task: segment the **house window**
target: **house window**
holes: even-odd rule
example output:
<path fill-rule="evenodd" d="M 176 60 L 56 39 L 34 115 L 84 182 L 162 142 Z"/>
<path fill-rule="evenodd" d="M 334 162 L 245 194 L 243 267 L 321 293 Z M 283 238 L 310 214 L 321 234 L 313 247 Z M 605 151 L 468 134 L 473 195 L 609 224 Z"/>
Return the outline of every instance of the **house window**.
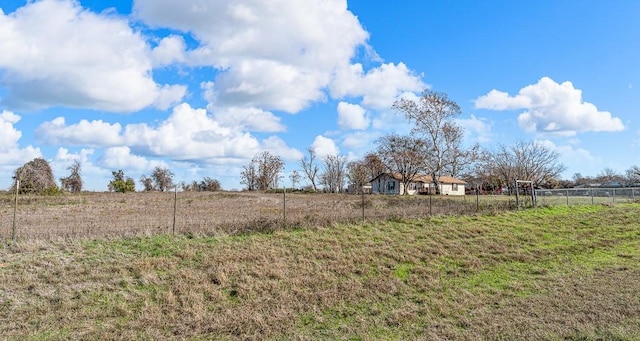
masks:
<path fill-rule="evenodd" d="M 395 188 L 395 182 L 393 181 L 389 181 L 387 185 L 387 189 L 390 191 L 394 190 Z"/>
<path fill-rule="evenodd" d="M 415 190 L 416 188 L 416 184 L 414 183 L 409 183 L 408 188 L 410 190 Z"/>
<path fill-rule="evenodd" d="M 458 184 L 454 183 L 453 185 L 452 183 L 452 191 L 457 192 L 458 190 Z"/>

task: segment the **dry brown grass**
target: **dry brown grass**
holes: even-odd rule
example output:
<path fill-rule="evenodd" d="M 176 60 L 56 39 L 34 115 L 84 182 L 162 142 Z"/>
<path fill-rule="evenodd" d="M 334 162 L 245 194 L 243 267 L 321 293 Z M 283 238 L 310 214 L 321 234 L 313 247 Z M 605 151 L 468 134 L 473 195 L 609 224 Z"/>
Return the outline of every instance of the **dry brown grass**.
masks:
<path fill-rule="evenodd" d="M 174 228 L 174 192 L 143 192 L 139 193 L 94 193 L 66 194 L 58 196 L 19 196 L 16 224 L 18 238 L 22 240 L 90 239 L 95 238 L 149 235 L 172 233 Z M 177 194 L 175 224 L 176 232 L 213 236 L 217 235 L 272 231 L 285 228 L 311 228 L 339 223 L 362 221 L 362 197 L 358 195 L 334 194 L 270 193 L 246 192 L 183 192 Z M 409 197 L 366 195 L 364 199 L 365 221 L 378 221 L 422 218 L 430 215 L 475 213 L 477 208 L 474 197 Z M 13 197 L 6 194 L 0 197 L 0 240 L 10 238 L 13 224 Z M 484 211 L 503 211 L 513 203 L 508 197 L 484 198 L 479 208 Z"/>
<path fill-rule="evenodd" d="M 92 241 L 24 241 L 0 250 L 0 335 L 7 339 L 220 339 L 224 340 L 271 339 L 315 340 L 320 339 L 399 339 L 462 340 L 472 339 L 573 340 L 634 340 L 640 336 L 640 205 L 629 205 L 539 209 L 513 213 L 389 221 L 383 223 L 339 224 L 323 227 L 218 237 L 176 236 L 165 235 Z"/>

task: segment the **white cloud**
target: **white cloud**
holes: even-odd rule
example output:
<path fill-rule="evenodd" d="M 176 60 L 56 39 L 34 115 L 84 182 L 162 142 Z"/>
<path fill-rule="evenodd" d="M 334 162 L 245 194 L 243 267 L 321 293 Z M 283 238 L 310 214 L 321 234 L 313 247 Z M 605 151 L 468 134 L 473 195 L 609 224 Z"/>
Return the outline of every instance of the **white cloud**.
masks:
<path fill-rule="evenodd" d="M 579 132 L 621 131 L 625 128 L 621 120 L 606 111 L 598 111 L 597 107 L 591 103 L 582 101 L 582 90 L 575 89 L 572 83 L 567 81 L 559 84 L 547 77 L 543 77 L 535 84 L 522 88 L 516 96 L 511 96 L 507 93 L 493 90 L 486 95 L 479 97 L 475 102 L 475 108 L 498 110 L 511 110 L 526 109 L 518 116 L 518 121 L 521 128 L 528 132 L 534 132 L 570 136 L 574 135 Z"/>
<path fill-rule="evenodd" d="M 122 129 L 119 123 L 110 124 L 101 120 L 96 120 L 90 121 L 83 119 L 79 123 L 67 126 L 64 117 L 57 117 L 54 120 L 42 123 L 35 131 L 36 137 L 40 142 L 53 145 L 63 145 L 106 146 L 118 145 L 122 143 L 122 139 L 120 135 Z"/>
<path fill-rule="evenodd" d="M 337 107 L 338 117 L 338 122 L 339 126 L 343 129 L 357 129 L 362 130 L 367 129 L 370 121 L 366 115 L 366 110 L 362 107 L 360 105 L 347 103 L 348 102 L 339 102 Z"/>
<path fill-rule="evenodd" d="M 465 129 L 465 139 L 471 139 L 473 143 L 487 143 L 493 141 L 493 132 L 492 134 L 493 123 L 488 121 L 486 118 L 479 118 L 472 114 L 471 117 L 467 119 L 457 119 L 456 121 L 459 125 Z"/>
<path fill-rule="evenodd" d="M 112 169 L 122 169 L 142 171 L 155 167 L 156 165 L 164 167 L 166 165 L 162 162 L 156 161 L 150 161 L 143 157 L 132 153 L 130 148 L 126 146 L 120 146 L 116 147 L 107 148 L 99 161 L 101 166 Z"/>
<path fill-rule="evenodd" d="M 82 9 L 79 3 L 71 0 L 44 0 L 28 3 L 7 16 L 0 10 L 0 70 L 3 74 L 0 83 L 8 91 L 3 101 L 5 105 L 18 108 L 35 109 L 58 105 L 122 112 L 135 111 L 154 104 L 161 108 L 184 97 L 186 88 L 182 86 L 156 84 L 151 76 L 152 67 L 150 50 L 142 36 L 131 29 L 126 19 L 108 14 L 98 14 Z"/>
<path fill-rule="evenodd" d="M 19 145 L 19 141 L 23 134 L 13 126 L 20 121 L 21 117 L 7 110 L 0 112 L 0 171 L 4 174 L 12 174 L 15 169 L 21 166 L 25 163 L 37 157 L 41 157 L 42 155 L 40 149 L 29 146 L 22 148 Z"/>
<path fill-rule="evenodd" d="M 595 174 L 603 168 L 603 161 L 602 159 L 591 154 L 588 150 L 574 146 L 570 144 L 564 145 L 557 145 L 553 142 L 549 140 L 535 140 L 535 142 L 559 154 L 561 162 L 567 167 L 566 174 L 573 174 L 579 172 L 585 174 Z"/>
<path fill-rule="evenodd" d="M 181 160 L 202 163 L 218 163 L 222 160 L 233 163 L 240 159 L 248 159 L 258 152 L 266 148 L 296 158 L 301 155 L 298 151 L 286 146 L 285 142 L 276 137 L 270 137 L 262 141 L 245 131 L 241 124 L 230 119 L 231 125 L 224 124 L 216 117 L 210 116 L 205 109 L 194 109 L 188 104 L 184 103 L 175 107 L 169 117 L 155 125 L 144 123 L 133 123 L 123 127 L 118 123 L 113 124 L 97 120 L 92 121 L 82 120 L 77 124 L 66 125 L 64 117 L 60 117 L 44 123 L 36 129 L 37 136 L 42 142 L 54 145 L 69 145 L 99 147 L 118 147 L 126 146 L 137 155 L 169 158 L 177 161 Z M 237 114 L 253 122 L 244 124 L 249 127 L 262 123 L 271 124 L 270 130 L 278 130 L 283 128 L 275 117 L 269 117 L 270 113 L 262 112 L 244 112 L 240 110 L 231 109 L 221 116 Z M 109 155 L 114 155 L 112 150 Z"/>
<path fill-rule="evenodd" d="M 214 104 L 216 95 L 213 82 L 203 82 L 200 87 L 204 90 L 204 96 L 209 102 L 207 109 L 214 114 L 215 119 L 222 124 L 226 126 L 239 128 L 245 130 L 263 132 L 281 132 L 286 130 L 285 126 L 281 124 L 280 119 L 272 113 L 255 107 L 218 107 Z"/>
<path fill-rule="evenodd" d="M 138 17 L 152 26 L 173 28 L 192 34 L 201 45 L 186 53 L 187 64 L 201 66 L 215 66 L 219 71 L 212 88 L 216 107 L 235 106 L 244 106 L 295 113 L 307 107 L 311 102 L 324 100 L 325 96 L 323 90 L 329 83 L 334 72 L 339 66 L 348 65 L 358 46 L 365 46 L 369 35 L 361 26 L 356 17 L 349 11 L 345 0 L 307 1 L 294 1 L 276 0 L 272 1 L 242 0 L 233 2 L 190 0 L 178 2 L 170 0 L 137 0 L 134 5 L 134 11 Z M 173 47 L 174 55 L 180 49 Z"/>
<path fill-rule="evenodd" d="M 285 160 L 299 160 L 304 156 L 301 152 L 294 148 L 288 147 L 285 141 L 275 136 L 272 136 L 262 141 L 262 148 L 270 152 L 275 155 L 279 156 Z"/>
<path fill-rule="evenodd" d="M 419 92 L 428 87 L 422 82 L 420 77 L 407 68 L 405 64 L 401 63 L 396 64 L 390 63 L 386 63 L 365 73 L 362 64 L 355 64 L 339 69 L 330 86 L 332 97 L 337 98 L 343 98 L 348 96 L 357 97 L 363 97 L 362 105 L 368 107 L 375 109 L 384 109 L 389 108 L 396 99 L 405 92 Z"/>
<path fill-rule="evenodd" d="M 334 156 L 339 154 L 339 150 L 334 140 L 330 138 L 325 137 L 319 134 L 314 140 L 311 146 L 311 148 L 315 151 L 317 155 L 321 158 L 325 156 L 332 155 Z"/>
<path fill-rule="evenodd" d="M 185 62 L 186 58 L 185 54 L 186 46 L 184 39 L 180 36 L 174 35 L 170 35 L 170 36 L 162 38 L 156 47 L 152 51 L 151 57 L 155 66 L 164 66 L 176 63 Z"/>
<path fill-rule="evenodd" d="M 369 149 L 373 148 L 375 140 L 379 137 L 379 134 L 372 132 L 368 132 L 361 131 L 345 135 L 341 145 L 348 149 L 353 150 L 360 150 L 366 152 L 370 151 Z"/>

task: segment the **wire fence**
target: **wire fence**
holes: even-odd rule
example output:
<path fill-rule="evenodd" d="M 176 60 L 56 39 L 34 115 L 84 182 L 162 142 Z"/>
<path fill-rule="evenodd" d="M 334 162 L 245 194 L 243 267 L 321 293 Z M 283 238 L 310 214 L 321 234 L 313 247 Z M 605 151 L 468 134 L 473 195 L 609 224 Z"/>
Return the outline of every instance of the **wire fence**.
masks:
<path fill-rule="evenodd" d="M 640 192 L 636 189 L 603 190 L 560 190 L 538 191 L 532 196 L 484 195 L 444 196 L 429 195 L 407 196 L 396 196 L 361 194 L 272 193 L 244 192 L 162 192 L 122 193 L 85 193 L 48 196 L 0 194 L 0 240 L 31 240 L 86 239 L 176 233 L 206 235 L 216 235 L 258 232 L 270 232 L 282 229 L 327 227 L 337 223 L 364 221 L 369 222 L 396 221 L 442 215 L 461 215 L 485 212 L 495 212 L 539 205 L 568 205 L 610 203 L 633 201 Z"/>
<path fill-rule="evenodd" d="M 542 205 L 589 205 L 622 202 L 635 202 L 640 194 L 640 188 L 572 188 L 568 189 L 556 189 L 548 190 L 544 189 L 535 191 L 537 204 Z"/>

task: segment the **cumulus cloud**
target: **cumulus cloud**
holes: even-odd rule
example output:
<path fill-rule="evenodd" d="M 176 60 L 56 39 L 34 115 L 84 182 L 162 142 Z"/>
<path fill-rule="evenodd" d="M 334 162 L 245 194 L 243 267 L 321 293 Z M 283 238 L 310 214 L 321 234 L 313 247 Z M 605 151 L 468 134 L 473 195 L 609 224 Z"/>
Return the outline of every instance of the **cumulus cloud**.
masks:
<path fill-rule="evenodd" d="M 460 126 L 464 128 L 466 133 L 471 133 L 469 134 L 465 134 L 465 137 L 469 136 L 469 137 L 474 140 L 470 142 L 487 143 L 493 141 L 493 132 L 492 134 L 493 123 L 489 121 L 485 118 L 479 118 L 472 114 L 471 117 L 467 119 L 457 119 L 456 121 Z"/>
<path fill-rule="evenodd" d="M 419 92 L 423 90 L 427 87 L 422 81 L 420 76 L 415 74 L 403 63 L 394 64 L 392 63 L 383 64 L 366 72 L 363 68 L 362 64 L 356 63 L 338 70 L 330 86 L 331 95 L 335 98 L 342 98 L 347 96 L 356 97 L 363 97 L 362 105 L 375 109 L 382 109 L 389 108 L 396 99 L 405 92 Z"/>
<path fill-rule="evenodd" d="M 91 146 L 110 146 L 120 144 L 122 141 L 120 134 L 122 129 L 119 123 L 110 124 L 101 120 L 97 120 L 89 121 L 85 119 L 76 124 L 66 125 L 65 117 L 58 117 L 51 121 L 45 122 L 38 127 L 35 132 L 37 138 L 39 142 L 55 145 L 65 144 L 66 145 Z"/>
<path fill-rule="evenodd" d="M 157 46 L 153 48 L 151 56 L 153 61 L 154 66 L 164 66 L 176 63 L 185 62 L 186 58 L 185 53 L 186 49 L 186 45 L 183 37 L 175 35 L 171 35 L 161 39 Z"/>
<path fill-rule="evenodd" d="M 347 103 L 348 102 L 339 102 L 337 107 L 338 117 L 338 124 L 341 128 L 346 129 L 355 129 L 362 130 L 366 129 L 369 125 L 369 120 L 366 114 L 366 110 L 362 107 L 360 105 Z"/>
<path fill-rule="evenodd" d="M 549 140 L 535 140 L 535 142 L 540 144 L 548 149 L 556 152 L 560 155 L 560 159 L 567 168 L 567 173 L 582 172 L 586 174 L 596 174 L 596 172 L 600 171 L 604 165 L 602 159 L 593 155 L 588 150 L 576 146 L 572 144 L 559 145 Z"/>
<path fill-rule="evenodd" d="M 53 145 L 67 145 L 101 147 L 114 147 L 110 155 L 114 155 L 113 150 L 121 152 L 118 147 L 126 146 L 137 155 L 157 157 L 166 157 L 177 160 L 200 162 L 217 162 L 213 159 L 246 159 L 263 149 L 270 149 L 295 158 L 301 156 L 298 151 L 289 147 L 280 138 L 270 137 L 261 141 L 235 124 L 230 126 L 223 124 L 204 109 L 196 109 L 185 103 L 175 107 L 169 117 L 155 125 L 144 123 L 133 123 L 123 127 L 118 123 L 109 123 L 99 120 L 82 120 L 75 124 L 67 125 L 63 116 L 42 124 L 35 130 L 40 141 Z M 265 115 L 266 119 L 254 120 L 252 124 L 271 120 L 267 113 L 258 112 L 248 116 L 255 117 Z M 282 128 L 276 120 L 271 130 L 278 130 Z M 14 114 L 4 115 L 13 121 L 17 120 Z M 11 130 L 7 129 L 7 136 L 16 135 Z"/>
<path fill-rule="evenodd" d="M 29 3 L 7 16 L 0 10 L 0 71 L 0 85 L 8 90 L 3 102 L 6 106 L 27 109 L 36 109 L 58 105 L 121 112 L 136 111 L 151 105 L 165 108 L 171 103 L 180 100 L 186 92 L 186 87 L 179 85 L 160 85 L 155 83 L 151 76 L 152 66 L 149 47 L 142 36 L 131 29 L 126 19 L 108 14 L 97 14 L 83 9 L 79 3 L 71 0 L 43 0 Z"/>
<path fill-rule="evenodd" d="M 322 135 L 318 135 L 314 140 L 311 147 L 316 153 L 320 158 L 331 155 L 331 156 L 335 156 L 339 154 L 339 150 L 334 140 L 326 137 Z"/>
<path fill-rule="evenodd" d="M 138 17 L 152 26 L 173 28 L 192 34 L 201 45 L 186 54 L 188 65 L 212 66 L 220 70 L 212 87 L 216 106 L 247 106 L 295 113 L 307 107 L 311 102 L 323 100 L 325 96 L 322 89 L 328 84 L 335 69 L 350 62 L 358 46 L 365 46 L 369 35 L 361 26 L 356 17 L 349 11 L 345 0 L 311 1 L 295 1 L 276 0 L 268 2 L 249 0 L 231 2 L 190 0 L 179 2 L 168 0 L 137 0 L 133 9 Z M 175 56 L 180 46 L 173 48 Z"/>
<path fill-rule="evenodd" d="M 19 141 L 23 134 L 13 126 L 20 121 L 21 117 L 12 112 L 4 110 L 0 115 L 0 170 L 6 174 L 11 174 L 16 168 L 33 159 L 42 155 L 40 149 L 29 146 L 22 148 L 19 145 Z"/>
<path fill-rule="evenodd" d="M 107 148 L 102 156 L 99 160 L 100 164 L 104 167 L 114 169 L 132 169 L 140 171 L 154 167 L 155 165 L 163 167 L 166 165 L 162 162 L 154 161 L 150 161 L 143 157 L 132 153 L 130 148 L 126 146 L 115 147 Z"/>
<path fill-rule="evenodd" d="M 625 128 L 620 118 L 614 117 L 610 112 L 598 110 L 596 106 L 591 103 L 583 101 L 581 90 L 575 89 L 572 83 L 567 81 L 559 84 L 547 77 L 543 77 L 535 84 L 522 88 L 517 95 L 511 96 L 507 93 L 496 90 L 492 90 L 486 95 L 479 97 L 475 102 L 475 108 L 495 110 L 513 110 L 526 109 L 518 116 L 518 121 L 521 128 L 528 132 L 544 133 L 571 136 L 579 132 L 606 132 L 620 131 Z"/>

